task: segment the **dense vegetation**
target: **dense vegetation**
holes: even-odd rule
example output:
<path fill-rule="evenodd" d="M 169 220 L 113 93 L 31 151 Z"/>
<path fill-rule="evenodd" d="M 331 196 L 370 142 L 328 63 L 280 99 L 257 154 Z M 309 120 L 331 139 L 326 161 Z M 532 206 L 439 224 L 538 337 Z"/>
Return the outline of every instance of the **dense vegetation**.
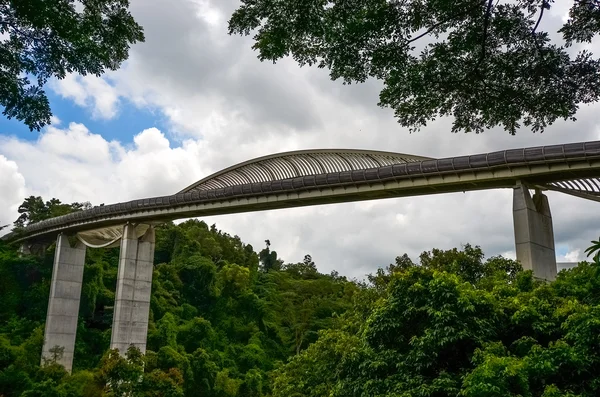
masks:
<path fill-rule="evenodd" d="M 465 246 L 464 251 L 434 251 L 421 257 L 421 267 L 402 260 L 398 267 L 371 277 L 377 287 L 365 290 L 379 296 L 371 304 L 347 312 L 339 327 L 320 332 L 318 341 L 275 372 L 274 395 L 283 397 L 342 396 L 456 396 L 482 397 L 521 396 L 600 396 L 598 372 L 600 365 L 600 267 L 598 263 L 581 263 L 574 269 L 561 272 L 554 283 L 548 284 L 534 281 L 531 272 L 522 272 L 513 261 L 494 257 L 483 263 L 480 249 Z"/>
<path fill-rule="evenodd" d="M 395 263 L 368 276 L 364 282 L 350 281 L 334 272 L 328 275 L 319 273 L 309 254 L 301 263 L 285 264 L 269 246 L 258 253 L 239 239 L 195 219 L 178 225 L 168 224 L 158 227 L 147 354 L 131 349 L 123 359 L 116 351 L 108 351 L 119 249 L 88 250 L 73 373 L 69 374 L 51 360 L 39 366 L 54 247 L 49 247 L 42 256 L 19 256 L 15 247 L 0 241 L 0 396 L 208 396 L 339 397 L 454 396 L 600 396 L 600 264 L 595 261 L 561 273 L 552 284 L 537 282 L 514 261 L 499 257 L 485 258 L 480 248 L 467 245 L 461 249 L 424 251 L 416 265 L 405 255 L 397 257 Z M 22 207 L 21 225 L 33 216 L 65 210 L 65 204 L 28 199 L 31 205 Z M 74 202 L 73 210 L 83 206 Z"/>
<path fill-rule="evenodd" d="M 272 371 L 317 340 L 317 331 L 330 328 L 338 315 L 348 310 L 359 287 L 336 274 L 328 275 L 320 274 L 308 254 L 302 263 L 284 264 L 268 246 L 258 253 L 240 240 L 198 221 L 189 221 L 179 225 L 168 224 L 158 227 L 147 355 L 143 357 L 131 350 L 129 361 L 108 350 L 119 249 L 88 250 L 83 288 L 73 374 L 69 375 L 52 362 L 40 369 L 39 365 L 53 258 L 53 246 L 42 257 L 32 256 L 19 257 L 16 248 L 0 242 L 0 375 L 0 396 L 81 396 L 118 395 L 133 389 L 134 395 L 163 396 L 259 396 L 271 394 Z M 27 218 L 48 212 L 48 208 L 62 208 L 55 202 L 44 203 L 31 199 L 25 202 L 41 204 L 32 213 L 25 211 L 17 224 L 22 225 Z"/>

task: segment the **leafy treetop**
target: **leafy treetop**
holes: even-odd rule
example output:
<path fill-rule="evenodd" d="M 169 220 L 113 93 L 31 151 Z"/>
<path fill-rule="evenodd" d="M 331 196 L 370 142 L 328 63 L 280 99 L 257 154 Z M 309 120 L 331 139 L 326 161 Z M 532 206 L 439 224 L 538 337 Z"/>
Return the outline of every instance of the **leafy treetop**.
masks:
<path fill-rule="evenodd" d="M 128 11 L 129 2 L 125 0 L 83 0 L 79 3 L 72 0 L 0 0 L 0 85 L 0 105 L 4 107 L 3 116 L 23 121 L 32 131 L 50 123 L 51 112 L 48 100 L 42 88 L 50 77 L 61 79 L 68 73 L 101 75 L 107 70 L 116 70 L 128 57 L 129 45 L 144 40 L 142 27 L 138 25 Z"/>
<path fill-rule="evenodd" d="M 65 215 L 72 212 L 83 210 L 91 208 L 91 204 L 87 202 L 80 203 L 76 202 L 69 204 L 63 203 L 59 200 L 54 198 L 48 201 L 44 202 L 41 196 L 30 196 L 19 206 L 18 211 L 21 215 L 14 223 L 15 228 L 21 228 L 33 223 L 59 216 Z"/>
<path fill-rule="evenodd" d="M 600 31 L 600 0 L 576 0 L 572 2 L 568 19 L 553 37 L 543 29 L 542 19 L 554 10 L 554 0 L 312 0 L 298 1 L 242 0 L 242 4 L 233 14 L 229 22 L 229 34 L 248 35 L 255 31 L 253 48 L 259 52 L 259 59 L 274 61 L 290 55 L 300 64 L 329 69 L 332 80 L 342 79 L 344 83 L 363 82 L 372 77 L 383 81 L 379 105 L 392 108 L 400 124 L 414 131 L 440 116 L 454 116 L 452 131 L 480 132 L 499 125 L 513 135 L 521 125 L 540 132 L 559 118 L 575 120 L 574 116 L 580 104 L 595 102 L 600 97 L 599 61 L 586 50 L 575 51 L 568 48 L 574 44 L 590 42 Z"/>

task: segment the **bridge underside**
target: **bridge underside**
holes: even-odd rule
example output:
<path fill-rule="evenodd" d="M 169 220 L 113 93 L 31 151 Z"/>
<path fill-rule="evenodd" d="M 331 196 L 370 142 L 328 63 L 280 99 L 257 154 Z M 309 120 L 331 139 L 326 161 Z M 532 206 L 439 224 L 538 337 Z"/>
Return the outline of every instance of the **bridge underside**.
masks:
<path fill-rule="evenodd" d="M 147 331 L 154 248 L 154 225 L 176 219 L 334 203 L 502 188 L 513 188 L 513 216 L 517 259 L 539 279 L 553 280 L 557 274 L 552 220 L 548 200 L 543 191 L 552 190 L 600 202 L 600 141 L 574 144 L 518 149 L 468 156 L 438 159 L 395 153 L 352 150 L 315 150 L 284 153 L 260 158 L 233 166 L 203 179 L 174 195 L 143 199 L 97 207 L 32 224 L 3 238 L 22 243 L 25 250 L 55 240 L 57 244 L 42 360 L 61 349 L 65 352 L 59 362 L 71 370 L 86 247 L 121 247 L 111 346 L 123 352 L 131 344 L 144 351 Z M 74 245 L 69 242 L 68 236 L 76 236 Z"/>

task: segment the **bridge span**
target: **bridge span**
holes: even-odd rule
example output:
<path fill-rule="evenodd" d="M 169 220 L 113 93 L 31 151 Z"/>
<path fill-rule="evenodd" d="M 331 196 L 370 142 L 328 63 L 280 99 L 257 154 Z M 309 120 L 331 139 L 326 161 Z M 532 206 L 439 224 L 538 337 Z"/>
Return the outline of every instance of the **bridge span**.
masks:
<path fill-rule="evenodd" d="M 517 259 L 538 278 L 552 280 L 557 276 L 552 219 L 548 200 L 543 191 L 552 190 L 600 202 L 600 141 L 587 142 L 506 150 L 488 153 L 438 159 L 391 152 L 340 149 L 306 150 L 275 154 L 244 162 L 225 169 L 196 182 L 175 194 L 100 206 L 35 223 L 3 237 L 21 244 L 25 253 L 33 246 L 56 241 L 56 247 L 42 358 L 53 356 L 51 350 L 57 346 L 64 350 L 59 362 L 70 372 L 72 365 L 86 248 L 121 246 L 110 347 L 125 352 L 132 344 L 145 353 L 154 255 L 154 226 L 162 222 L 184 218 L 355 201 L 501 188 L 513 189 L 513 217 Z M 68 241 L 76 237 L 74 246 Z"/>

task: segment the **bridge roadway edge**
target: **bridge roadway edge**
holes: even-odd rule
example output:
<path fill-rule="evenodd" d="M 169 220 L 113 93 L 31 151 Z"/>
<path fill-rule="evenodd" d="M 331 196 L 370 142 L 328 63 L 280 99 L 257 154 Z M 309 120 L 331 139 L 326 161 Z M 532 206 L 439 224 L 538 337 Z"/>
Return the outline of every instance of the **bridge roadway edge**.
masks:
<path fill-rule="evenodd" d="M 307 186 L 301 189 L 275 190 L 268 192 L 243 194 L 232 197 L 218 197 L 203 199 L 193 199 L 191 194 L 158 197 L 111 205 L 106 207 L 120 207 L 129 206 L 132 210 L 113 213 L 101 212 L 87 219 L 65 219 L 70 215 L 54 218 L 55 221 L 66 220 L 55 225 L 48 225 L 41 230 L 31 232 L 21 236 L 9 236 L 16 242 L 25 240 L 42 241 L 52 241 L 59 232 L 72 233 L 83 230 L 124 224 L 128 221 L 140 223 L 162 222 L 185 218 L 279 209 L 295 207 L 379 199 L 502 188 L 513 188 L 519 179 L 532 186 L 563 179 L 600 176 L 600 155 L 596 158 L 587 158 L 566 162 L 550 162 L 513 165 L 509 168 L 470 169 L 427 175 L 412 175 L 324 185 Z M 47 220 L 31 226 L 40 226 Z M 95 209 L 74 213 L 82 214 Z M 157 203 L 161 201 L 169 204 Z"/>

